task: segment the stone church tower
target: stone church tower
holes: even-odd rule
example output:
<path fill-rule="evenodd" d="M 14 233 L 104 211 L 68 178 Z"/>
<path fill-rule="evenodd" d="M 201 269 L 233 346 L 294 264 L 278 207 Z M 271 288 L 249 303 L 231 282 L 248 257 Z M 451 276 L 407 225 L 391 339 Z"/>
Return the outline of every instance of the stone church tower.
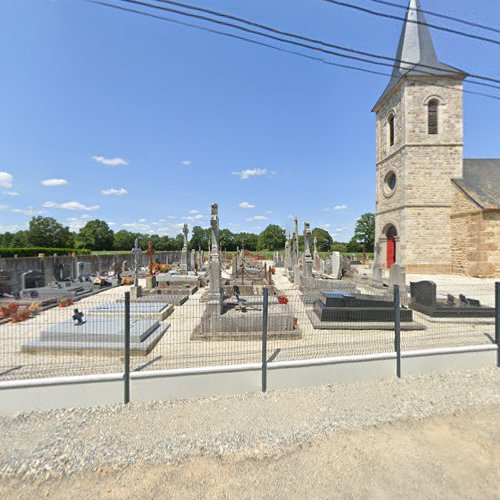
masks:
<path fill-rule="evenodd" d="M 382 266 L 389 269 L 395 262 L 414 273 L 448 273 L 452 271 L 452 234 L 451 215 L 454 190 L 451 179 L 462 177 L 463 155 L 463 126 L 462 83 L 467 74 L 438 60 L 430 33 L 418 0 L 411 0 L 406 14 L 391 80 L 373 110 L 376 114 L 377 179 L 376 192 L 376 229 L 375 240 Z"/>

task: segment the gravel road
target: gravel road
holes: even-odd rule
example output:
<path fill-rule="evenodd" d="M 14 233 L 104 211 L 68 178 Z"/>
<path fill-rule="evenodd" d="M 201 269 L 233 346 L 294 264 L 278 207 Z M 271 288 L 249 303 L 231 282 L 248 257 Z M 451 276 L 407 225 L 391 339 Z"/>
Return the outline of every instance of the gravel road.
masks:
<path fill-rule="evenodd" d="M 253 394 L 182 401 L 108 406 L 89 409 L 55 410 L 0 418 L 0 498 L 14 498 L 20 494 L 19 486 L 55 484 L 62 479 L 103 471 L 114 474 L 127 469 L 134 470 L 134 464 L 142 470 L 167 464 L 171 466 L 188 461 L 207 460 L 240 461 L 246 459 L 267 459 L 289 453 L 312 440 L 325 439 L 333 432 L 357 432 L 391 423 L 466 412 L 497 411 L 491 425 L 491 432 L 497 431 L 500 412 L 500 370 L 490 369 L 482 371 L 442 374 L 339 385 L 271 392 L 265 395 Z M 498 459 L 498 431 L 496 438 Z"/>

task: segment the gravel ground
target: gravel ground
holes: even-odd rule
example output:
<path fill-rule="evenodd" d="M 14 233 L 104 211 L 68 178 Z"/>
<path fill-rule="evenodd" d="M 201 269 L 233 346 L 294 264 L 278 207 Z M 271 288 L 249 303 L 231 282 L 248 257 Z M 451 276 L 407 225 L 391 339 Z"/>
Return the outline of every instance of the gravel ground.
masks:
<path fill-rule="evenodd" d="M 153 465 L 177 463 L 198 457 L 225 459 L 237 456 L 260 458 L 278 454 L 333 431 L 354 431 L 386 423 L 486 408 L 500 408 L 500 370 L 490 369 L 481 371 L 453 373 L 339 385 L 271 392 L 265 395 L 253 394 L 171 402 L 106 406 L 87 409 L 55 410 L 0 418 L 0 479 L 42 482 L 75 474 L 90 473 L 104 469 L 118 471 L 137 463 Z"/>

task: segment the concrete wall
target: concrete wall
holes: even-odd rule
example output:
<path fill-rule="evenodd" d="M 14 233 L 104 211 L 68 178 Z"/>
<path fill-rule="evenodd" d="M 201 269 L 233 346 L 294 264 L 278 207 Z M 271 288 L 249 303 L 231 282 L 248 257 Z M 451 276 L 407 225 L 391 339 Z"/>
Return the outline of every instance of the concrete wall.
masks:
<path fill-rule="evenodd" d="M 57 408 L 79 407 L 119 403 L 123 401 L 123 374 L 111 374 L 82 377 L 72 377 L 36 380 L 0 382 L 0 415 L 7 415 L 19 412 Z M 262 376 L 260 364 L 217 367 L 195 369 L 184 369 L 149 372 L 135 372 L 131 374 L 131 401 L 167 400 L 261 391 Z M 267 389 L 271 390 L 339 383 L 346 383 L 375 378 L 388 378 L 396 375 L 396 353 L 387 353 L 378 355 L 356 356 L 283 362 L 273 362 L 268 364 Z M 440 371 L 481 369 L 495 366 L 497 362 L 497 345 L 485 345 L 462 348 L 404 352 L 402 362 L 402 376 L 419 375 Z"/>
<path fill-rule="evenodd" d="M 44 273 L 46 284 L 54 281 L 54 263 L 55 261 L 53 256 L 47 256 L 43 257 L 29 257 L 7 258 L 0 258 L 0 270 L 8 273 L 9 277 L 9 286 L 13 292 L 22 290 L 22 274 L 31 270 L 38 270 Z M 58 256 L 57 258 L 59 263 L 63 264 L 67 269 L 70 269 L 70 273 L 75 279 L 77 276 L 77 262 L 84 262 L 89 264 L 91 269 L 91 273 L 94 274 L 98 272 L 103 273 L 110 271 L 115 261 L 121 264 L 126 259 L 130 270 L 133 268 L 133 256 L 125 254 L 105 254 L 103 255 L 92 255 Z M 154 258 L 155 262 L 164 263 L 180 262 L 180 252 L 156 252 Z M 142 253 L 142 265 L 147 265 L 147 255 Z"/>

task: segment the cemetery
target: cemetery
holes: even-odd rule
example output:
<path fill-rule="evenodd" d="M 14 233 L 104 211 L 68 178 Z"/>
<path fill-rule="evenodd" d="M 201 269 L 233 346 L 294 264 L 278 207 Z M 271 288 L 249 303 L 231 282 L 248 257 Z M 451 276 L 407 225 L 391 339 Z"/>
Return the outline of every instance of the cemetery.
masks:
<path fill-rule="evenodd" d="M 320 255 L 309 222 L 304 222 L 303 245 L 299 248 L 298 217 L 292 237 L 286 239 L 284 251 L 273 252 L 271 258 L 263 258 L 242 248 L 230 255 L 220 249 L 218 205 L 211 206 L 209 253 L 189 249 L 189 226 L 183 225 L 183 250 L 168 257 L 169 265 L 159 263 L 151 240 L 143 250 L 137 240 L 126 258 L 112 259 L 109 271 L 102 269 L 90 275 L 91 266 L 78 260 L 76 279 L 55 264 L 51 280 L 39 270 L 23 271 L 21 279 L 22 287 L 14 297 L 6 286 L 0 304 L 15 304 L 1 309 L 4 333 L 0 338 L 0 367 L 7 370 L 17 362 L 27 372 L 39 363 L 57 366 L 59 356 L 68 368 L 83 355 L 88 359 L 87 370 L 98 370 L 102 363 L 119 369 L 123 351 L 125 304 L 125 292 L 130 291 L 130 324 L 131 356 L 145 357 L 156 367 L 203 366 L 235 359 L 248 362 L 258 356 L 261 346 L 264 304 L 264 288 L 268 290 L 267 339 L 282 359 L 291 359 L 311 353 L 315 356 L 350 353 L 390 351 L 393 347 L 393 333 L 395 320 L 393 286 L 398 284 L 401 293 L 400 326 L 405 344 L 415 350 L 430 345 L 448 345 L 487 344 L 494 333 L 494 305 L 487 286 L 475 289 L 449 287 L 447 295 L 433 282 L 414 275 L 406 276 L 405 269 L 395 263 L 387 273 L 379 264 L 377 253 L 373 262 L 362 262 L 345 256 L 336 251 Z"/>

